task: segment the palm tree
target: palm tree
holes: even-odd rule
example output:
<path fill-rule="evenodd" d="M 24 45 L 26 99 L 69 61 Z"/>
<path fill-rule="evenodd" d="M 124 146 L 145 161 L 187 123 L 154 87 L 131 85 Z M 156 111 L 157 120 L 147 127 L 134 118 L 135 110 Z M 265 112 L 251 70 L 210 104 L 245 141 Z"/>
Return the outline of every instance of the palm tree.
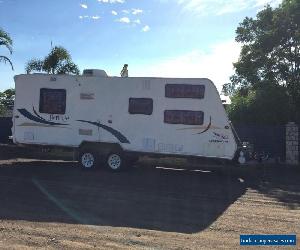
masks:
<path fill-rule="evenodd" d="M 26 65 L 25 69 L 28 75 L 32 72 L 45 72 L 49 74 L 74 74 L 78 75 L 80 72 L 78 66 L 72 62 L 71 57 L 71 56 L 68 51 L 64 48 L 60 46 L 55 46 L 55 47 L 51 49 L 50 53 L 43 59 L 45 60 L 37 59 L 31 59 Z"/>
<path fill-rule="evenodd" d="M 0 28 L 0 46 L 4 46 L 5 47 L 9 50 L 10 54 L 12 54 L 12 46 L 13 42 L 11 38 L 8 33 L 4 31 L 4 30 Z M 13 70 L 14 70 L 13 65 L 11 61 L 8 57 L 1 55 L 0 56 L 0 62 L 9 63 L 12 69 Z"/>
<path fill-rule="evenodd" d="M 9 110 L 11 110 L 13 109 L 15 94 L 15 90 L 13 89 L 8 89 L 3 92 L 0 92 L 0 116 L 4 114 Z"/>

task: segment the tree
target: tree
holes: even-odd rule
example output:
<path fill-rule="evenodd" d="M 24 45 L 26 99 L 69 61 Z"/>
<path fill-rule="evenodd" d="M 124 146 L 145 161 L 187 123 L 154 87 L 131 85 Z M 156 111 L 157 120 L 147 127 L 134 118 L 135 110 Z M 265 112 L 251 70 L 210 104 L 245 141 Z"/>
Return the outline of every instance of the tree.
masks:
<path fill-rule="evenodd" d="M 27 64 L 25 68 L 25 69 L 27 73 L 28 74 L 34 71 L 37 72 L 46 72 L 49 74 L 74 74 L 78 75 L 80 72 L 78 66 L 72 62 L 71 56 L 68 51 L 64 48 L 60 46 L 55 46 L 50 52 L 44 59 L 45 60 L 35 59 L 31 59 Z"/>
<path fill-rule="evenodd" d="M 0 28 L 0 46 L 2 46 L 6 47 L 9 51 L 10 54 L 12 54 L 12 48 L 13 42 L 11 38 L 8 33 L 4 31 L 4 30 Z M 1 55 L 0 56 L 0 62 L 9 63 L 11 67 L 13 71 L 14 70 L 13 65 L 11 61 L 7 56 Z"/>
<path fill-rule="evenodd" d="M 250 18 L 246 17 L 236 30 L 236 41 L 242 44 L 242 48 L 238 62 L 234 63 L 235 73 L 231 78 L 231 85 L 223 87 L 226 91 L 230 86 L 234 86 L 234 91 L 230 91 L 238 100 L 239 93 L 239 89 L 247 89 L 250 96 L 245 96 L 253 100 L 257 100 L 250 95 L 261 93 L 265 93 L 264 98 L 272 99 L 271 93 L 267 94 L 266 90 L 276 92 L 278 85 L 280 90 L 286 94 L 287 98 L 283 100 L 289 104 L 282 103 L 282 106 L 289 106 L 290 110 L 289 119 L 300 120 L 300 23 L 300 0 L 284 0 L 278 7 L 274 9 L 268 6 L 257 14 L 256 18 Z M 269 112 L 277 112 L 271 106 Z M 253 117 L 253 121 L 257 118 Z M 253 102 L 252 105 L 257 105 Z"/>
<path fill-rule="evenodd" d="M 232 96 L 235 92 L 236 88 L 235 83 L 231 82 L 227 83 L 222 86 L 222 94 L 224 94 L 226 96 Z"/>
<path fill-rule="evenodd" d="M 289 97 L 284 86 L 275 85 L 271 84 L 265 84 L 261 87 L 256 89 L 240 88 L 231 98 L 231 104 L 227 107 L 226 111 L 227 111 L 231 121 L 234 123 L 243 124 L 265 124 L 274 125 L 285 124 L 289 119 L 289 112 L 290 106 L 289 101 Z"/>
<path fill-rule="evenodd" d="M 0 92 L 0 115 L 1 115 L 5 114 L 7 110 L 12 110 L 14 103 L 15 93 L 15 89 L 8 89 L 3 92 Z"/>

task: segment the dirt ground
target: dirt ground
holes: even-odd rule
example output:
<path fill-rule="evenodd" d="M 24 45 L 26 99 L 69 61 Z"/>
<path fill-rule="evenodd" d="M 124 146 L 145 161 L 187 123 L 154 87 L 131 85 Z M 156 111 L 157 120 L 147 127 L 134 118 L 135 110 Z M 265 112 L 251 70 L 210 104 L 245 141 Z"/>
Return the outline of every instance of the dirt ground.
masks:
<path fill-rule="evenodd" d="M 246 168 L 229 167 L 228 171 L 220 171 L 220 167 L 208 167 L 178 168 L 178 163 L 163 165 L 155 162 L 139 163 L 128 172 L 114 173 L 102 170 L 91 172 L 82 171 L 74 162 L 29 160 L 31 159 L 0 159 L 0 249 L 181 249 L 241 249 L 239 242 L 239 234 L 300 234 L 300 167 L 266 166 Z"/>

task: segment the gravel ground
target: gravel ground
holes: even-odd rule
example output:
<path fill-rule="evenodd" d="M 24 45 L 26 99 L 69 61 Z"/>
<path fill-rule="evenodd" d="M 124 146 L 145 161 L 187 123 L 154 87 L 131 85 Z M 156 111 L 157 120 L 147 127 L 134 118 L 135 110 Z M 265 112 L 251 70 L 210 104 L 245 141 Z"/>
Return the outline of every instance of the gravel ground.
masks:
<path fill-rule="evenodd" d="M 240 249 L 239 234 L 300 234 L 300 167 L 272 166 L 248 167 L 239 167 L 227 166 L 227 171 L 221 171 L 220 167 L 204 167 L 182 168 L 170 160 L 168 165 L 141 162 L 127 172 L 113 173 L 101 169 L 93 172 L 81 171 L 75 162 L 32 160 L 34 159 L 0 159 L 0 249 L 7 249 L 186 249 Z"/>

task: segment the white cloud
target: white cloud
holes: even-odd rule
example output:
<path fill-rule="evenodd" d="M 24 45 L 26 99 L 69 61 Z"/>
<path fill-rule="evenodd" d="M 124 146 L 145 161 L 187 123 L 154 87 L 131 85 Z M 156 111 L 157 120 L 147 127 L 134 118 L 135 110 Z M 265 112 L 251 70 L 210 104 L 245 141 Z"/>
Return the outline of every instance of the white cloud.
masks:
<path fill-rule="evenodd" d="M 273 1 L 267 0 L 256 0 L 256 2 L 255 9 L 256 7 L 257 11 L 261 11 L 267 4 L 270 4 L 271 7 L 277 7 L 280 3 L 281 5 L 282 0 L 271 0 Z"/>
<path fill-rule="evenodd" d="M 151 28 L 147 25 L 143 27 L 142 30 L 144 32 L 148 32 L 150 29 Z"/>
<path fill-rule="evenodd" d="M 123 23 L 130 23 L 130 19 L 127 17 L 123 17 L 119 19 L 116 21 Z"/>
<path fill-rule="evenodd" d="M 125 0 L 98 0 L 98 2 L 106 3 L 115 4 L 113 3 L 118 3 L 122 4 L 125 3 Z"/>
<path fill-rule="evenodd" d="M 140 24 L 141 24 L 141 23 L 140 19 L 137 19 L 133 21 L 133 23 Z"/>
<path fill-rule="evenodd" d="M 131 67 L 130 76 L 145 76 L 168 77 L 202 78 L 209 78 L 215 83 L 219 91 L 221 90 L 223 84 L 228 82 L 230 77 L 234 72 L 232 63 L 237 61 L 240 53 L 240 45 L 232 40 L 216 44 L 211 47 L 209 52 L 204 52 L 200 50 L 194 50 L 182 55 L 176 57 L 164 59 L 152 64 Z"/>
<path fill-rule="evenodd" d="M 132 14 L 135 15 L 143 13 L 143 10 L 141 9 L 137 9 L 133 8 L 132 10 Z"/>
<path fill-rule="evenodd" d="M 85 9 L 87 9 L 89 7 L 85 4 L 80 4 L 81 7 Z"/>
<path fill-rule="evenodd" d="M 117 11 L 112 10 L 111 13 L 111 14 L 116 16 L 117 15 L 118 15 Z"/>
<path fill-rule="evenodd" d="M 121 11 L 125 14 L 129 14 L 130 13 L 129 10 L 123 10 Z"/>
<path fill-rule="evenodd" d="M 229 0 L 231 1 L 225 0 L 175 0 L 179 5 L 183 7 L 184 10 L 190 11 L 198 14 L 205 15 L 211 15 L 209 14 L 217 15 L 221 15 L 229 13 L 238 12 L 248 9 L 258 8 L 260 9 L 269 3 L 273 7 L 279 6 L 277 5 L 281 3 L 281 0 Z"/>
<path fill-rule="evenodd" d="M 282 1 L 283 0 L 255 0 L 256 4 L 255 3 L 255 7 L 262 7 L 268 4 L 269 4 L 273 7 L 277 7 Z"/>
<path fill-rule="evenodd" d="M 82 19 L 86 19 L 90 17 L 87 15 L 84 16 L 80 15 L 79 18 Z"/>
<path fill-rule="evenodd" d="M 97 15 L 98 16 L 90 16 L 87 15 L 83 16 L 79 16 L 79 19 L 90 19 L 97 20 L 101 18 L 101 17 Z"/>

